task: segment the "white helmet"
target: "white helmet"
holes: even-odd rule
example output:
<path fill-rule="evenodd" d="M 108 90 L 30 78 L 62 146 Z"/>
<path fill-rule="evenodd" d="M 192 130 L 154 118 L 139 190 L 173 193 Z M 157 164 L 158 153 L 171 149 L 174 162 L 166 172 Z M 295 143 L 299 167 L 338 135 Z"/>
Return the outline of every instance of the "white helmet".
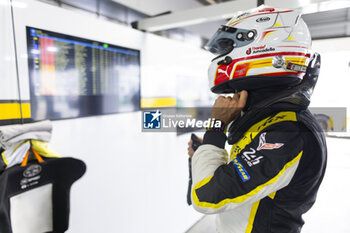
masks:
<path fill-rule="evenodd" d="M 290 10 L 267 7 L 262 6 L 251 10 L 232 18 L 226 25 L 222 25 L 206 45 L 206 49 L 218 56 L 212 60 L 209 70 L 209 81 L 211 90 L 215 93 L 230 93 L 241 90 L 249 90 L 272 86 L 294 86 L 301 82 L 305 74 L 311 55 L 311 37 L 306 24 L 300 16 L 301 12 L 298 10 Z"/>

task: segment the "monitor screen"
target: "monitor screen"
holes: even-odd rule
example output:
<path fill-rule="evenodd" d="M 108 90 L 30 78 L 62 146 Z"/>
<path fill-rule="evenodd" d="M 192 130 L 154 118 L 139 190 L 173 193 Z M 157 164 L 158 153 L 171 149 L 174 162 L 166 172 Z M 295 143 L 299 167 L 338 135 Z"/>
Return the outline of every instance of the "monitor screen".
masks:
<path fill-rule="evenodd" d="M 140 110 L 140 51 L 137 50 L 72 36 L 35 28 L 27 27 L 27 38 L 28 60 L 30 84 L 30 92 L 31 114 L 33 120 L 52 119 L 51 120 L 106 114 L 134 111 Z"/>

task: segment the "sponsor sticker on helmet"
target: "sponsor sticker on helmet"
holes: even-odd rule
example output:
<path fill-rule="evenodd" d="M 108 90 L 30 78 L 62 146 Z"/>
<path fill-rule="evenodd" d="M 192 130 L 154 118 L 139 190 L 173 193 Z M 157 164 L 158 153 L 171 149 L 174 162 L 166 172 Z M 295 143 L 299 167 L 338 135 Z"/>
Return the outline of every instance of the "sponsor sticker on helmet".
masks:
<path fill-rule="evenodd" d="M 252 49 L 250 47 L 246 52 L 247 55 L 250 55 L 252 51 Z"/>
<path fill-rule="evenodd" d="M 247 55 L 260 53 L 271 52 L 275 51 L 275 48 L 271 47 L 267 48 L 266 45 L 261 46 L 248 48 L 248 50 L 246 52 Z"/>
<path fill-rule="evenodd" d="M 257 19 L 256 22 L 261 23 L 265 22 L 270 21 L 270 18 L 266 16 L 267 17 L 262 17 Z"/>
<path fill-rule="evenodd" d="M 231 76 L 232 68 L 233 70 L 233 65 L 219 65 L 217 69 L 215 80 L 215 83 L 216 85 L 225 81 L 229 80 Z"/>

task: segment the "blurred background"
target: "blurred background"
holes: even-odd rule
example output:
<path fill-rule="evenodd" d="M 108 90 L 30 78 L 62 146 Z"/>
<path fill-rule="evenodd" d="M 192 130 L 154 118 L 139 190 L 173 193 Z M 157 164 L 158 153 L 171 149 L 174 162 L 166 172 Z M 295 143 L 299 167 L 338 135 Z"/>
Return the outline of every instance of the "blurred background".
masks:
<path fill-rule="evenodd" d="M 300 0 L 296 1 L 278 0 L 176 0 L 0 0 L 0 125 L 17 124 L 46 119 L 53 120 L 54 131 L 50 145 L 63 156 L 73 156 L 86 162 L 88 170 L 85 176 L 72 188 L 70 226 L 69 233 L 111 232 L 142 233 L 215 232 L 214 220 L 194 211 L 186 202 L 188 173 L 187 156 L 187 143 L 191 134 L 142 132 L 142 109 L 149 108 L 159 109 L 173 107 L 209 107 L 216 97 L 208 90 L 207 70 L 213 55 L 203 49 L 207 41 L 234 12 L 243 11 L 263 3 L 270 6 L 288 8 L 302 8 L 303 18 L 309 27 L 313 41 L 313 50 L 319 52 L 322 58 L 321 74 L 312 99 L 311 107 L 342 107 L 348 109 L 350 96 L 350 1 Z M 350 173 L 350 152 L 346 146 L 349 141 L 348 118 L 335 121 L 331 111 L 326 113 L 321 111 L 318 118 L 327 131 L 329 156 L 328 169 L 315 206 L 304 216 L 306 223 L 302 232 L 307 233 L 350 232 L 350 207 L 347 196 Z"/>

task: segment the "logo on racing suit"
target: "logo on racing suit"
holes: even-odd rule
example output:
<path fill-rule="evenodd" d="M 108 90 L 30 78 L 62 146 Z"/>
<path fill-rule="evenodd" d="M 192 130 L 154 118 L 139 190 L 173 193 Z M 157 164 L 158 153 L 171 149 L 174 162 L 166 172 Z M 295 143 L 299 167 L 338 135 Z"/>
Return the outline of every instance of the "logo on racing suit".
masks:
<path fill-rule="evenodd" d="M 245 151 L 241 156 L 250 167 L 254 165 L 256 165 L 260 163 L 260 161 L 263 157 L 264 156 L 259 156 L 255 155 L 256 151 L 255 149 L 251 148 L 250 147 L 250 151 Z"/>
<path fill-rule="evenodd" d="M 283 146 L 285 144 L 281 143 L 266 143 L 266 138 L 265 140 L 266 133 L 262 133 L 259 138 L 259 144 L 257 150 L 257 151 L 265 149 L 268 150 L 277 149 Z"/>
<path fill-rule="evenodd" d="M 247 172 L 245 168 L 243 166 L 238 159 L 239 158 L 234 158 L 232 162 L 241 178 L 243 182 L 247 182 L 246 181 L 250 180 L 250 176 Z"/>
<path fill-rule="evenodd" d="M 156 111 L 144 111 L 143 114 L 143 125 L 144 129 L 160 129 L 161 127 L 161 115 L 162 113 L 158 110 Z"/>
<path fill-rule="evenodd" d="M 242 152 L 244 153 L 241 156 L 244 160 L 250 167 L 256 165 L 260 163 L 261 159 L 263 159 L 263 157 L 262 155 L 258 156 L 256 154 L 257 151 L 264 150 L 270 150 L 277 149 L 283 146 L 285 144 L 281 143 L 266 143 L 266 138 L 265 140 L 266 133 L 262 133 L 259 138 L 259 144 L 256 150 L 252 148 L 251 147 L 249 151 Z"/>

